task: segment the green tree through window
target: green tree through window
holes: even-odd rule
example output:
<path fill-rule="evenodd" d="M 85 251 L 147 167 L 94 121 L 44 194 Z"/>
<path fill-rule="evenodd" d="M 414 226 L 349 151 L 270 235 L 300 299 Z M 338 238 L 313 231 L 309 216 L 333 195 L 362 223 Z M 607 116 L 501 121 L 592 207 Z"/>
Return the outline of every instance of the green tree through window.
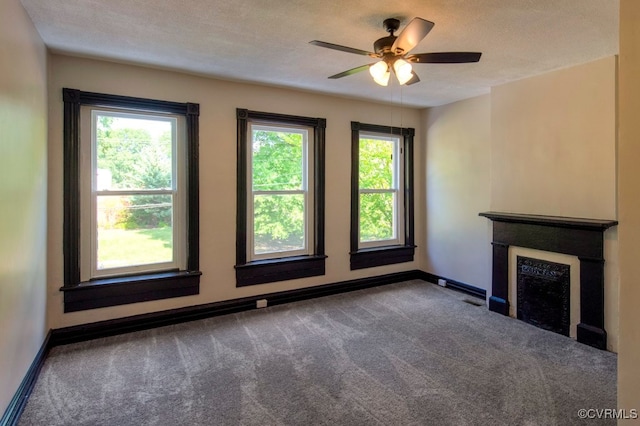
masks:
<path fill-rule="evenodd" d="M 96 245 L 98 270 L 174 261 L 174 201 L 173 188 L 174 184 L 173 121 L 156 117 L 99 111 L 95 111 L 95 174 L 97 236 Z"/>
<path fill-rule="evenodd" d="M 359 148 L 359 171 L 360 205 L 360 240 L 364 242 L 373 241 L 389 240 L 395 238 L 395 220 L 394 207 L 397 195 L 396 190 L 397 186 L 394 174 L 395 167 L 394 154 L 397 143 L 393 140 L 363 137 L 360 141 Z"/>
<path fill-rule="evenodd" d="M 414 236 L 413 155 L 413 141 L 415 134 L 415 129 L 363 123 L 351 121 L 351 206 L 350 241 L 350 268 L 353 270 L 412 261 L 415 253 Z"/>
<path fill-rule="evenodd" d="M 252 133 L 252 171 L 251 176 L 253 196 L 253 216 L 254 254 L 259 255 L 269 253 L 305 250 L 306 221 L 305 216 L 307 200 L 305 169 L 306 131 L 295 129 L 282 129 L 254 126 Z"/>

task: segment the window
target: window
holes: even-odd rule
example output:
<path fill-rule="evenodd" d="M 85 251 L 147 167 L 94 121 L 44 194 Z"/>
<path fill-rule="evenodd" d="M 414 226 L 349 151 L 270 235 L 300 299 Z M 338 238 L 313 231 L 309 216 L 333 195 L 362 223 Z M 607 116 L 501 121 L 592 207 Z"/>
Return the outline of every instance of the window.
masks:
<path fill-rule="evenodd" d="M 195 294 L 199 293 L 198 230 L 197 125 L 199 109 L 197 104 L 185 104 L 100 94 L 63 89 L 65 108 L 64 148 L 65 164 L 65 222 L 64 237 L 65 283 L 61 290 L 65 291 L 65 312 Z"/>
<path fill-rule="evenodd" d="M 82 139 L 91 140 L 91 144 L 81 144 L 81 235 L 86 236 L 81 243 L 81 280 L 86 281 L 96 278 L 162 270 L 185 269 L 184 256 L 184 179 L 184 117 L 141 113 L 87 106 L 81 110 L 83 128 L 91 133 Z"/>
<path fill-rule="evenodd" d="M 248 256 L 250 260 L 264 259 L 311 254 L 313 239 L 313 211 L 311 203 L 313 202 L 313 154 L 308 151 L 309 134 L 313 135 L 313 129 L 305 127 L 287 127 L 250 122 L 251 136 L 249 152 L 248 182 L 251 188 L 247 211 L 249 240 L 248 249 Z"/>
<path fill-rule="evenodd" d="M 361 133 L 359 139 L 359 183 L 358 187 L 359 195 L 358 206 L 359 222 L 359 248 L 385 246 L 402 244 L 404 237 L 402 228 L 403 220 L 402 212 L 403 202 L 403 183 L 401 179 L 403 150 L 400 145 L 400 137 L 370 133 Z"/>
<path fill-rule="evenodd" d="M 414 256 L 413 169 L 413 145 L 414 129 L 383 126 L 352 122 L 352 181 L 351 224 L 351 270 L 412 261 Z"/>
<path fill-rule="evenodd" d="M 324 139 L 325 119 L 319 119 L 258 112 L 238 109 L 238 176 L 236 277 L 238 286 L 243 286 L 319 275 L 323 275 L 325 270 L 324 239 Z"/>

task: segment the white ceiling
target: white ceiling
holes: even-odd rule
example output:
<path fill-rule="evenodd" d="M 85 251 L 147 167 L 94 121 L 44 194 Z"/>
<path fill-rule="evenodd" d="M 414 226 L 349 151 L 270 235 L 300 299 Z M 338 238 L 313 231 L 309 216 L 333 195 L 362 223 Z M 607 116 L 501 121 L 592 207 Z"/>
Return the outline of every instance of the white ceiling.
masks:
<path fill-rule="evenodd" d="M 416 107 L 434 106 L 486 93 L 492 86 L 611 55 L 618 54 L 618 0 L 406 0 L 402 2 L 371 0 L 21 0 L 47 46 L 55 52 L 149 65 L 219 78 L 295 88 L 383 102 L 397 102 Z M 319 40 L 371 51 L 376 39 L 387 35 L 381 23 L 387 17 L 401 18 L 401 30 L 415 16 L 435 22 L 435 27 L 411 53 L 446 51 L 479 51 L 484 53 L 478 64 L 416 64 L 415 68 L 422 82 L 403 88 L 377 86 L 366 71 L 337 80 L 328 80 L 328 76 L 373 61 L 367 57 L 332 50 L 310 45 L 309 40 Z"/>

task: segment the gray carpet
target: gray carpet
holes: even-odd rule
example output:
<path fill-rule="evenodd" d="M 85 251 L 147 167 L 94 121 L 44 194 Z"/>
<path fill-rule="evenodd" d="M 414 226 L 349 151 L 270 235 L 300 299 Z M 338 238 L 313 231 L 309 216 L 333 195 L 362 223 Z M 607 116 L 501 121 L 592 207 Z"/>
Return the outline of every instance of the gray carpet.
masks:
<path fill-rule="evenodd" d="M 412 281 L 364 290 L 54 348 L 47 359 L 19 424 L 25 425 L 529 425 L 616 424 L 613 420 L 579 420 L 577 413 L 580 408 L 616 408 L 616 354 L 601 351 L 465 302 L 468 296 L 421 281 Z"/>

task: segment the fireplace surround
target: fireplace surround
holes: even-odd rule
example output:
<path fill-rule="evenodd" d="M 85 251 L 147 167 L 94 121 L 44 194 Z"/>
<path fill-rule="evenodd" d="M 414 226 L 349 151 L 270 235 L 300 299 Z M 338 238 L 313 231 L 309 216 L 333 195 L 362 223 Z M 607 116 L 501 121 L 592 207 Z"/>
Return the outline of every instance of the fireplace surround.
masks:
<path fill-rule="evenodd" d="M 485 212 L 478 214 L 493 221 L 492 295 L 489 300 L 489 310 L 509 316 L 509 246 L 522 247 L 577 256 L 580 262 L 580 318 L 577 328 L 577 341 L 601 349 L 606 349 L 607 336 L 604 325 L 604 231 L 609 228 L 618 224 L 616 220 L 605 220 L 536 215 L 495 212 Z"/>

